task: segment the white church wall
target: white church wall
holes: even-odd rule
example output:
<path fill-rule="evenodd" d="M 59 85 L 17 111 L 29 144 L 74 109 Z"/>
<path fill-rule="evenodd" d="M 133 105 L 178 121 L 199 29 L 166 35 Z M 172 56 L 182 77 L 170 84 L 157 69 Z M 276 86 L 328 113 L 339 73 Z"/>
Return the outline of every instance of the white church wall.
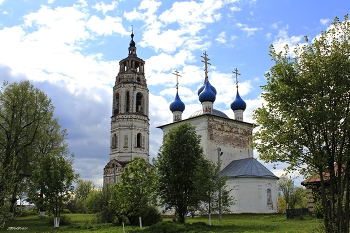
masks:
<path fill-rule="evenodd" d="M 233 213 L 277 213 L 277 199 L 278 201 L 277 192 L 277 179 L 255 178 L 232 178 L 227 181 L 227 190 L 231 190 L 230 195 L 235 198 L 235 205 L 231 206 L 230 209 Z M 268 190 L 270 190 L 270 197 L 269 197 Z"/>

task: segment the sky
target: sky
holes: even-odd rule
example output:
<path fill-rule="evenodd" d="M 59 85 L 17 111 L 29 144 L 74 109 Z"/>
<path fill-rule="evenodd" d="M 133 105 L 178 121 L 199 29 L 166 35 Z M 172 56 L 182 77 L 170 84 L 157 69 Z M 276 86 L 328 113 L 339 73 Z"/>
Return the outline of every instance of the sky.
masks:
<path fill-rule="evenodd" d="M 112 112 L 112 89 L 119 70 L 119 61 L 127 57 L 131 31 L 133 27 L 138 57 L 145 60 L 145 73 L 149 90 L 150 146 L 150 157 L 155 158 L 162 142 L 162 131 L 155 127 L 172 122 L 172 114 L 169 109 L 169 105 L 174 99 L 176 91 L 174 71 L 179 70 L 179 94 L 186 107 L 182 119 L 188 118 L 194 111 L 202 109 L 196 92 L 204 81 L 204 65 L 201 57 L 206 51 L 211 64 L 208 68 L 210 82 L 218 92 L 214 108 L 226 113 L 231 119 L 235 116 L 229 106 L 234 101 L 236 91 L 234 69 L 239 70 L 239 93 L 248 105 L 244 115 L 244 121 L 253 123 L 252 115 L 254 110 L 262 106 L 261 87 L 267 83 L 264 75 L 274 65 L 269 56 L 269 46 L 273 45 L 278 52 L 287 44 L 291 47 L 305 42 L 304 35 L 312 39 L 329 28 L 334 18 L 338 17 L 342 20 L 350 9 L 350 0 L 267 0 L 195 0 L 191 1 L 129 0 L 0 0 L 0 81 L 16 82 L 27 80 L 47 94 L 55 107 L 55 115 L 62 127 L 68 131 L 67 141 L 71 152 L 75 154 L 74 167 L 82 179 L 91 180 L 98 186 L 102 185 L 103 169 L 109 160 L 110 136 L 110 123 Z M 279 177 L 283 172 L 284 164 L 268 164 L 261 162 Z M 303 178 L 299 177 L 296 181 L 297 186 Z M 258 157 L 256 150 L 253 157 Z"/>

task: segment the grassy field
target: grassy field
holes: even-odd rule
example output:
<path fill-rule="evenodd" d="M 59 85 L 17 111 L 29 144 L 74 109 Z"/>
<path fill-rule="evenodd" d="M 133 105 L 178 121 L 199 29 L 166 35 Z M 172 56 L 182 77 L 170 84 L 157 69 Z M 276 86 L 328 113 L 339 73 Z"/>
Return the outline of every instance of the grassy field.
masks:
<path fill-rule="evenodd" d="M 247 233 L 252 232 L 269 233 L 273 232 L 278 233 L 300 233 L 319 232 L 323 221 L 310 216 L 306 216 L 301 219 L 286 219 L 285 215 L 281 214 L 260 215 L 250 214 L 242 214 L 238 215 L 223 215 L 223 222 L 219 222 L 217 216 L 213 216 L 212 221 L 212 226 L 208 226 L 208 220 L 206 216 L 186 219 L 186 225 L 169 225 L 172 229 L 176 228 L 180 229 L 184 229 L 183 232 L 190 232 L 194 233 L 199 232 L 217 233 L 222 232 L 222 233 L 241 232 Z M 70 225 L 62 225 L 58 228 L 53 228 L 53 221 L 48 221 L 51 219 L 41 219 L 36 216 L 19 217 L 14 220 L 7 221 L 4 227 L 0 229 L 0 231 L 23 232 L 27 233 L 32 232 L 103 232 L 110 232 L 123 233 L 122 226 L 114 226 L 110 224 L 100 224 L 94 223 L 94 216 L 86 214 L 66 214 L 71 220 Z M 140 228 L 138 227 L 125 226 L 125 232 L 144 232 L 142 231 L 136 231 Z M 173 224 L 171 219 L 164 219 L 165 225 L 168 225 L 165 223 Z"/>

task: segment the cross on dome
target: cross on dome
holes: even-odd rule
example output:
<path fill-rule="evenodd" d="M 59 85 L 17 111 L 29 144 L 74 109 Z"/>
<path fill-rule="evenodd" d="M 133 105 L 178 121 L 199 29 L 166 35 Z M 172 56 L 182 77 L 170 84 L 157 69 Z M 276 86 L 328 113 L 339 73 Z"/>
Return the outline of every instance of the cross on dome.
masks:
<path fill-rule="evenodd" d="M 236 74 L 236 87 L 238 90 L 238 75 L 242 75 L 238 73 L 238 69 L 236 68 L 233 73 Z"/>
<path fill-rule="evenodd" d="M 201 56 L 204 60 L 205 61 L 201 61 L 205 64 L 205 70 L 204 68 L 205 74 L 205 81 L 208 82 L 208 64 L 211 65 L 208 61 L 210 60 L 207 56 L 206 51 L 202 54 L 205 56 Z"/>
<path fill-rule="evenodd" d="M 171 74 L 174 74 L 176 77 L 176 88 L 178 93 L 178 83 L 179 85 L 178 81 L 178 77 L 182 77 L 179 73 L 179 71 L 177 70 L 175 70 L 174 73 Z"/>

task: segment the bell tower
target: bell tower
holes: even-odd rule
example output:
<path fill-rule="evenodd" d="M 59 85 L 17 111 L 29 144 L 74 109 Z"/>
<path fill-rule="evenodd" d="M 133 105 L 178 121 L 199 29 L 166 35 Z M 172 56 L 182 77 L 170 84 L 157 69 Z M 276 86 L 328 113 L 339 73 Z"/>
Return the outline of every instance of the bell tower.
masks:
<path fill-rule="evenodd" d="M 119 61 L 119 72 L 116 77 L 115 84 L 113 88 L 113 98 L 111 124 L 110 139 L 110 161 L 106 166 L 104 170 L 104 183 L 113 183 L 118 182 L 120 173 L 124 170 L 125 165 L 129 164 L 136 156 L 145 159 L 148 163 L 149 159 L 149 92 L 146 81 L 144 70 L 145 61 L 137 57 L 135 43 L 133 39 L 134 35 L 132 31 L 131 39 L 128 50 L 128 57 Z"/>

